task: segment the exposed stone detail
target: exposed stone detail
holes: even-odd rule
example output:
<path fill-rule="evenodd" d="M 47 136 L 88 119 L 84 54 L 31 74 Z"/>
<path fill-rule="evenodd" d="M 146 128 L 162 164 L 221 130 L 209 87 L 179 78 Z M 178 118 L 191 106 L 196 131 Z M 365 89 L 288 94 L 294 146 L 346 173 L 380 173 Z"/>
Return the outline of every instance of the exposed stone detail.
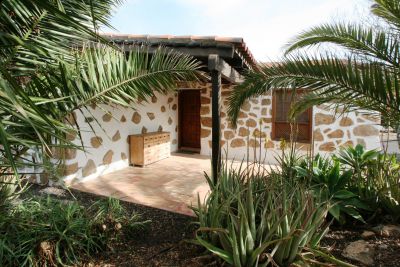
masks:
<path fill-rule="evenodd" d="M 266 123 L 267 124 L 272 122 L 272 118 L 262 118 L 262 123 Z"/>
<path fill-rule="evenodd" d="M 328 137 L 331 138 L 343 138 L 344 134 L 344 132 L 342 130 L 338 129 L 328 134 Z"/>
<path fill-rule="evenodd" d="M 173 122 L 172 118 L 170 116 L 168 119 L 168 123 L 170 126 Z"/>
<path fill-rule="evenodd" d="M 212 118 L 210 117 L 202 117 L 201 120 L 201 124 L 206 127 L 212 127 Z"/>
<path fill-rule="evenodd" d="M 243 106 L 242 104 L 241 110 L 246 111 L 250 111 L 251 105 L 249 101 L 245 101 L 247 102 L 244 102 Z"/>
<path fill-rule="evenodd" d="M 295 148 L 299 150 L 306 151 L 310 151 L 311 149 L 311 144 L 307 143 L 296 143 L 296 144 Z"/>
<path fill-rule="evenodd" d="M 265 132 L 261 132 L 259 129 L 255 129 L 253 133 L 253 136 L 259 138 L 259 137 L 264 138 L 266 137 L 266 133 Z"/>
<path fill-rule="evenodd" d="M 257 126 L 257 122 L 253 119 L 248 119 L 246 122 L 246 126 L 249 127 L 256 127 Z"/>
<path fill-rule="evenodd" d="M 210 112 L 210 107 L 208 106 L 201 106 L 200 109 L 200 115 L 208 115 Z"/>
<path fill-rule="evenodd" d="M 324 151 L 331 152 L 335 150 L 335 144 L 332 142 L 327 142 L 319 146 L 319 150 Z"/>
<path fill-rule="evenodd" d="M 379 116 L 378 115 L 370 114 L 361 114 L 361 117 L 369 121 L 373 122 L 377 124 L 380 124 L 381 122 L 381 120 Z"/>
<path fill-rule="evenodd" d="M 147 128 L 143 126 L 141 132 L 143 134 L 147 133 Z"/>
<path fill-rule="evenodd" d="M 94 118 L 92 117 L 85 117 L 85 121 L 86 123 L 90 123 L 94 121 Z"/>
<path fill-rule="evenodd" d="M 241 111 L 240 111 L 238 115 L 239 120 L 241 118 L 246 118 L 249 116 L 247 114 Z"/>
<path fill-rule="evenodd" d="M 248 143 L 249 147 L 256 148 L 260 147 L 260 144 L 258 140 L 253 138 L 253 139 L 248 140 Z"/>
<path fill-rule="evenodd" d="M 147 112 L 147 116 L 148 116 L 150 120 L 154 120 L 155 118 L 155 114 L 151 112 Z"/>
<path fill-rule="evenodd" d="M 137 112 L 135 111 L 132 116 L 132 117 L 131 121 L 136 124 L 139 124 L 141 121 L 141 115 Z"/>
<path fill-rule="evenodd" d="M 243 139 L 235 138 L 237 139 L 233 139 L 230 144 L 231 147 L 233 148 L 244 147 L 245 145 L 245 141 Z"/>
<path fill-rule="evenodd" d="M 266 98 L 262 99 L 261 105 L 262 104 L 264 106 L 272 105 L 271 104 L 271 100 L 269 99 L 264 99 Z"/>
<path fill-rule="evenodd" d="M 347 141 L 341 145 L 341 147 L 345 147 L 354 146 L 354 142 L 350 140 Z"/>
<path fill-rule="evenodd" d="M 262 116 L 267 116 L 268 114 L 268 109 L 266 108 L 262 108 L 261 113 Z"/>
<path fill-rule="evenodd" d="M 124 122 L 123 123 L 127 121 L 125 116 L 123 115 L 122 114 L 120 121 L 120 122 Z"/>
<path fill-rule="evenodd" d="M 323 132 L 326 133 L 330 132 L 332 129 L 330 128 L 325 129 Z"/>
<path fill-rule="evenodd" d="M 173 145 L 176 145 L 178 143 L 176 139 L 173 139 L 172 142 Z"/>
<path fill-rule="evenodd" d="M 173 104 L 172 109 L 173 110 L 177 110 L 177 104 Z"/>
<path fill-rule="evenodd" d="M 352 119 L 348 117 L 344 117 L 340 120 L 339 124 L 341 127 L 345 127 L 353 125 L 354 123 Z"/>
<path fill-rule="evenodd" d="M 165 112 L 166 110 L 165 106 L 161 106 L 161 112 Z"/>
<path fill-rule="evenodd" d="M 174 99 L 175 98 L 169 97 L 167 101 L 168 103 L 172 103 Z"/>
<path fill-rule="evenodd" d="M 254 98 L 249 100 L 251 101 L 250 102 L 254 104 L 258 104 L 259 103 L 258 99 Z"/>
<path fill-rule="evenodd" d="M 249 136 L 250 132 L 247 128 L 243 127 L 240 127 L 239 130 L 239 136 L 240 136 L 244 137 Z"/>
<path fill-rule="evenodd" d="M 371 125 L 358 125 L 360 126 L 356 126 L 353 130 L 353 132 L 355 136 L 372 136 L 379 135 L 379 130 L 375 127 Z"/>
<path fill-rule="evenodd" d="M 226 113 L 225 112 L 221 112 L 220 115 L 221 118 L 225 118 L 226 117 Z"/>
<path fill-rule="evenodd" d="M 156 96 L 152 96 L 151 101 L 153 103 L 157 103 L 157 99 L 158 100 Z"/>
<path fill-rule="evenodd" d="M 103 158 L 103 163 L 104 165 L 108 165 L 112 163 L 112 160 L 114 153 L 112 150 L 108 150 L 105 154 Z"/>
<path fill-rule="evenodd" d="M 112 118 L 112 115 L 108 113 L 107 113 L 102 116 L 102 120 L 105 122 L 110 122 Z"/>
<path fill-rule="evenodd" d="M 224 131 L 224 138 L 227 140 L 233 139 L 235 136 L 234 132 L 232 131 Z"/>
<path fill-rule="evenodd" d="M 202 96 L 201 99 L 201 103 L 202 105 L 209 104 L 211 103 L 211 99 L 207 97 Z"/>
<path fill-rule="evenodd" d="M 366 147 L 366 143 L 364 139 L 362 139 L 358 138 L 357 140 L 357 144 L 359 144 L 363 146 L 365 149 Z"/>
<path fill-rule="evenodd" d="M 82 169 L 82 177 L 86 177 L 92 174 L 96 173 L 96 166 L 93 160 L 91 159 L 89 159 L 86 164 Z"/>
<path fill-rule="evenodd" d="M 163 130 L 162 124 L 161 126 L 160 124 L 157 131 L 160 132 L 164 131 Z"/>
<path fill-rule="evenodd" d="M 324 139 L 324 138 L 321 132 L 320 128 L 319 128 L 315 130 L 314 129 L 313 136 L 314 141 L 323 141 Z"/>
<path fill-rule="evenodd" d="M 126 160 L 127 158 L 127 157 L 126 153 L 122 152 L 121 153 L 121 158 L 122 160 Z"/>
<path fill-rule="evenodd" d="M 117 132 L 113 135 L 112 140 L 114 142 L 115 142 L 121 139 L 121 136 L 119 130 L 117 130 Z"/>
<path fill-rule="evenodd" d="M 257 118 L 257 115 L 255 113 L 251 112 L 247 114 L 252 117 Z"/>
<path fill-rule="evenodd" d="M 211 132 L 211 130 L 207 129 L 201 128 L 201 138 L 205 138 L 209 136 L 210 136 Z"/>
<path fill-rule="evenodd" d="M 265 142 L 264 146 L 266 149 L 270 148 L 274 148 L 274 142 L 271 140 L 267 140 L 269 141 Z"/>
<path fill-rule="evenodd" d="M 90 107 L 94 110 L 95 110 L 97 106 L 96 103 L 95 104 L 94 102 L 90 104 Z"/>
<path fill-rule="evenodd" d="M 74 159 L 76 158 L 77 150 L 72 148 L 67 148 L 55 147 L 51 149 L 53 157 L 57 159 L 64 159 L 69 160 Z"/>
<path fill-rule="evenodd" d="M 71 175 L 74 174 L 78 171 L 78 164 L 76 161 L 75 163 L 67 165 L 65 165 L 63 166 L 64 172 L 63 172 L 65 176 Z"/>
<path fill-rule="evenodd" d="M 333 115 L 329 115 L 321 113 L 317 113 L 316 115 L 315 113 L 315 124 L 316 126 L 321 125 L 325 125 L 332 124 L 334 122 L 335 118 Z"/>
<path fill-rule="evenodd" d="M 94 148 L 97 148 L 101 146 L 103 142 L 103 139 L 101 137 L 97 136 L 93 137 L 92 137 L 90 141 L 91 142 L 91 146 Z"/>
<path fill-rule="evenodd" d="M 66 134 L 66 138 L 68 141 L 72 141 L 76 139 L 77 135 L 78 134 L 74 131 L 71 131 Z"/>

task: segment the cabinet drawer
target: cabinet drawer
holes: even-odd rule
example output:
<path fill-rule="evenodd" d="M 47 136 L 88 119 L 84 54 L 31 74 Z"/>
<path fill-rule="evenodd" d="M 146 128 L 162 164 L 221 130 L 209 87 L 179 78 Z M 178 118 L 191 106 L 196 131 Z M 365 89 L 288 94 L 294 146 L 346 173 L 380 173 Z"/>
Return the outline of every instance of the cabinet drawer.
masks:
<path fill-rule="evenodd" d="M 135 165 L 144 166 L 151 163 L 161 160 L 170 156 L 170 134 L 167 132 L 158 132 L 154 133 L 150 133 L 138 135 L 134 135 L 130 136 L 130 154 L 131 164 Z"/>

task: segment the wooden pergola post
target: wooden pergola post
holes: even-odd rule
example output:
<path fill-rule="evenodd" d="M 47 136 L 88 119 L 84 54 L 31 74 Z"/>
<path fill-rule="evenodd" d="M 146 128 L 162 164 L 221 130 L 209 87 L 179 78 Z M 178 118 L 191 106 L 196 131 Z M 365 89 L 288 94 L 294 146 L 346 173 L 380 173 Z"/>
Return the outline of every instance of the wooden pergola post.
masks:
<path fill-rule="evenodd" d="M 219 56 L 214 54 L 208 56 L 208 67 L 211 75 L 212 91 L 211 95 L 212 101 L 212 176 L 214 183 L 216 183 L 219 175 L 221 164 L 221 155 L 220 140 L 221 136 L 220 129 L 220 106 L 221 84 L 221 73 L 218 68 L 219 62 Z"/>

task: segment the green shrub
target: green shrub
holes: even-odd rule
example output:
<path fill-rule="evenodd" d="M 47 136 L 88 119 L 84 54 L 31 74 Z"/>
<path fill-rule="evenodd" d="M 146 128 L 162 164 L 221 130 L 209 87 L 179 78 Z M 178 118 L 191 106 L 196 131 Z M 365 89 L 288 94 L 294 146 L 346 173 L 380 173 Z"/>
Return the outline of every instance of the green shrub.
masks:
<path fill-rule="evenodd" d="M 298 184 L 287 183 L 281 173 L 273 172 L 268 174 L 257 168 L 250 170 L 240 168 L 236 170 L 226 167 L 222 170 L 216 185 L 208 178 L 212 190 L 204 205 L 194 209 L 200 227 L 197 232 L 195 243 L 201 245 L 230 264 L 237 266 L 266 266 L 276 262 L 279 266 L 286 266 L 297 260 L 305 247 L 317 248 L 319 242 L 328 229 L 325 223 L 325 218 L 329 208 L 325 203 L 317 204 L 312 193 Z"/>
<path fill-rule="evenodd" d="M 32 199 L 25 200 L 11 209 L 0 218 L 0 266 L 43 266 L 70 265 L 79 263 L 82 256 L 89 256 L 97 252 L 105 250 L 111 238 L 117 238 L 126 225 L 138 225 L 137 217 L 126 217 L 125 212 L 117 200 L 102 200 L 97 202 L 89 208 L 85 208 L 74 201 L 65 201 L 48 198 L 36 197 Z M 121 223 L 121 227 L 114 227 L 112 231 L 108 231 L 104 227 L 103 215 L 105 211 L 108 217 Z M 110 202 L 115 209 L 103 209 L 100 207 L 110 207 Z"/>

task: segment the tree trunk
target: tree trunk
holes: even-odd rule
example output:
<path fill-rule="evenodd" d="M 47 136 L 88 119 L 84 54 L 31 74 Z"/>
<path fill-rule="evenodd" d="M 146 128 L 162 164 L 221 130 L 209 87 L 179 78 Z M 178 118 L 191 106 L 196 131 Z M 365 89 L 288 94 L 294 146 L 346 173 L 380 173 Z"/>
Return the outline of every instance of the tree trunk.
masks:
<path fill-rule="evenodd" d="M 397 139 L 399 148 L 400 150 L 400 124 L 397 128 Z"/>

